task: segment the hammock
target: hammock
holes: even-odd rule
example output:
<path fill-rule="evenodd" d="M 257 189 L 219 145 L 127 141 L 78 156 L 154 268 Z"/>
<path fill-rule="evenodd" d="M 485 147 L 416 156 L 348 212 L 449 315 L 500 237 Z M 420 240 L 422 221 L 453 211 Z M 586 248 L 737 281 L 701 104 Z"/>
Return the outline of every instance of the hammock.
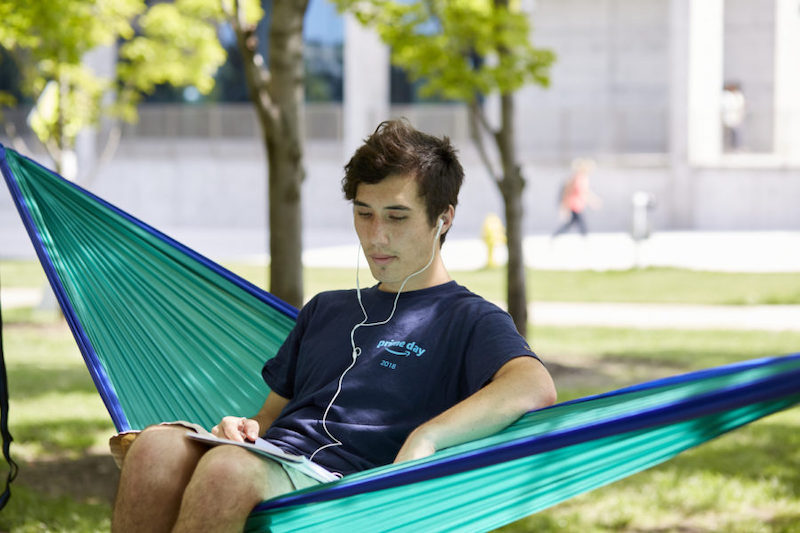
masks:
<path fill-rule="evenodd" d="M 124 212 L 34 162 L 0 145 L 0 167 L 42 264 L 97 387 L 118 431 L 137 429 L 165 420 L 185 419 L 210 427 L 226 414 L 256 412 L 269 392 L 259 374 L 264 360 L 273 355 L 292 326 L 296 310 Z M 760 359 L 663 379 L 531 412 L 499 434 L 444 450 L 422 460 L 372 469 L 334 482 L 268 500 L 255 507 L 248 520 L 246 531 L 487 531 L 662 462 L 691 447 L 800 401 L 800 354 Z"/>

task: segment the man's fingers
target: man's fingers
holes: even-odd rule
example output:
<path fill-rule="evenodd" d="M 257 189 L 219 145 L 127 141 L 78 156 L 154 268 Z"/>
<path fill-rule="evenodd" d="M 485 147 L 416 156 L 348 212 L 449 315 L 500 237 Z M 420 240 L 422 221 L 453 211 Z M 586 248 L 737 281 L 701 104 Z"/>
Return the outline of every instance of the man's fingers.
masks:
<path fill-rule="evenodd" d="M 248 419 L 244 419 L 244 429 L 243 434 L 246 439 L 254 442 L 259 436 L 259 424 L 256 420 Z"/>
<path fill-rule="evenodd" d="M 245 441 L 244 428 L 244 421 L 247 419 L 240 417 L 227 416 L 222 419 L 220 423 L 212 429 L 212 433 L 216 436 L 240 442 Z"/>

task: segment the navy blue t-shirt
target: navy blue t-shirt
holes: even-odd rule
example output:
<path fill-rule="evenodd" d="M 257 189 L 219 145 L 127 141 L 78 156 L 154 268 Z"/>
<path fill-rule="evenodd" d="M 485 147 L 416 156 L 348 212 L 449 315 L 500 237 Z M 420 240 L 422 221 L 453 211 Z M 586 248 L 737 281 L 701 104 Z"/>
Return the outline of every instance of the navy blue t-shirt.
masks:
<path fill-rule="evenodd" d="M 341 392 L 328 413 L 327 429 L 344 444 L 319 451 L 314 460 L 328 469 L 345 474 L 392 462 L 403 443 L 412 430 L 479 390 L 508 361 L 519 356 L 535 356 L 505 311 L 452 281 L 430 288 L 400 294 L 394 317 L 386 324 L 357 328 L 354 339 L 361 352 L 354 366 L 343 378 Z M 294 328 L 276 355 L 264 365 L 262 375 L 270 388 L 289 402 L 264 436 L 290 452 L 307 456 L 331 441 L 323 429 L 321 419 L 336 391 L 341 374 L 352 362 L 351 331 L 364 317 L 354 290 L 321 292 L 302 308 Z M 362 291 L 362 299 L 371 324 L 389 318 L 396 294 L 378 290 L 376 286 Z"/>

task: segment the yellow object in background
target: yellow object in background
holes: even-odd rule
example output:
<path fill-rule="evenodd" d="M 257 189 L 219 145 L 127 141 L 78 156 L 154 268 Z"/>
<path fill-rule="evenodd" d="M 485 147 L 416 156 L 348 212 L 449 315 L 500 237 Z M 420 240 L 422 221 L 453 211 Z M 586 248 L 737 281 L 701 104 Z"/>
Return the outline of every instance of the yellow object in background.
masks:
<path fill-rule="evenodd" d="M 487 268 L 498 267 L 494 252 L 497 245 L 506 245 L 506 235 L 502 220 L 497 215 L 492 213 L 486 216 L 482 229 L 482 238 L 487 247 Z"/>

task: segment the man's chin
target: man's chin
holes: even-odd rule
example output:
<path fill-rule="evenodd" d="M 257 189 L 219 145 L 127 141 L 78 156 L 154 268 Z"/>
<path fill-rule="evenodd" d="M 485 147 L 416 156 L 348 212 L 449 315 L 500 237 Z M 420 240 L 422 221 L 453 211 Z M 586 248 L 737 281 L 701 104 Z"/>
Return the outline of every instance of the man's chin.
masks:
<path fill-rule="evenodd" d="M 380 283 L 391 283 L 391 281 L 387 275 L 386 269 L 376 266 L 370 262 L 369 264 L 370 272 L 373 278 Z"/>
<path fill-rule="evenodd" d="M 372 276 L 379 284 L 379 289 L 391 292 L 394 292 L 398 286 L 402 283 L 403 279 L 396 279 L 384 268 L 374 266 L 370 263 L 370 271 Z"/>

